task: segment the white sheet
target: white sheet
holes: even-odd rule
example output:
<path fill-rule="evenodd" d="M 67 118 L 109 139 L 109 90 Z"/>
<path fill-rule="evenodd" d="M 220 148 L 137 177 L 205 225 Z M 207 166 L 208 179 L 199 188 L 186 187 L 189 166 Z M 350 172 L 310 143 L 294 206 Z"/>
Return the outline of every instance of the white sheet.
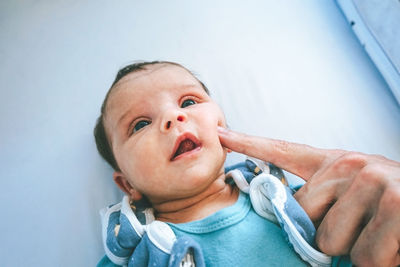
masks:
<path fill-rule="evenodd" d="M 157 3 L 140 1 L 32 1 L 1 1 L 0 6 L 0 123 L 1 127 L 0 136 L 0 203 L 2 211 L 0 257 L 2 266 L 93 266 L 102 255 L 99 209 L 119 199 L 120 195 L 112 181 L 111 170 L 97 155 L 92 135 L 92 131 L 102 100 L 118 69 L 132 60 L 170 60 L 180 62 L 197 73 L 210 89 L 214 97 L 224 109 L 231 128 L 249 133 L 294 141 L 327 148 L 340 148 L 380 154 L 400 161 L 400 109 L 383 80 L 355 37 L 338 8 L 330 1 L 204 1 L 161 1 Z M 235 156 L 229 159 L 230 164 L 239 158 Z"/>

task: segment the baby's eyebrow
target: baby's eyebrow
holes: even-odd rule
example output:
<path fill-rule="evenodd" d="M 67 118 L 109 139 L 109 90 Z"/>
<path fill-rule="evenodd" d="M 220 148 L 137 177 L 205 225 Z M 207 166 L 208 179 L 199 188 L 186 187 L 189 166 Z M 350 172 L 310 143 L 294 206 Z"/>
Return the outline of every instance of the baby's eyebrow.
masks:
<path fill-rule="evenodd" d="M 132 112 L 129 108 L 119 119 L 117 123 L 117 127 L 119 128 L 122 123 L 125 119 L 125 118 L 129 116 Z"/>
<path fill-rule="evenodd" d="M 198 90 L 196 89 L 204 90 L 201 86 L 200 84 L 193 83 L 189 83 L 187 84 L 180 85 L 178 86 L 182 89 L 191 90 L 189 89 L 194 89 Z"/>

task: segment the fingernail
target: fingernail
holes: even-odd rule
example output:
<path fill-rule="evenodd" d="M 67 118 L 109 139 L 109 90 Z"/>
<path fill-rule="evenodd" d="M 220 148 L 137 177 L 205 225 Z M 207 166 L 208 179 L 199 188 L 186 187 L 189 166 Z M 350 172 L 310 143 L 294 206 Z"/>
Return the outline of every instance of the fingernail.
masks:
<path fill-rule="evenodd" d="M 223 127 L 217 126 L 217 129 L 219 133 L 224 134 L 226 134 L 230 131 L 228 129 Z"/>

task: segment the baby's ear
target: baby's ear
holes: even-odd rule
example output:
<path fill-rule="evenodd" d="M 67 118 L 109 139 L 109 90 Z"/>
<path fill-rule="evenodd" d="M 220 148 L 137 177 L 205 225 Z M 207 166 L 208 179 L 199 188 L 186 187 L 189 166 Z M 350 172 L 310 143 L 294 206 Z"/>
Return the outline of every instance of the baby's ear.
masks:
<path fill-rule="evenodd" d="M 114 172 L 113 175 L 113 179 L 119 188 L 129 196 L 130 196 L 131 200 L 135 202 L 140 200 L 143 196 L 140 192 L 133 187 L 131 185 L 123 173 L 119 172 Z"/>

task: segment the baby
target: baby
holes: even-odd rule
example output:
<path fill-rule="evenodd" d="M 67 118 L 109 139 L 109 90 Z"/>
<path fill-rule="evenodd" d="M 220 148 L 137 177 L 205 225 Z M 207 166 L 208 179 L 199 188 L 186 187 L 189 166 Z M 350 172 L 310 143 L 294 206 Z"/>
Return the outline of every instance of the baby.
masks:
<path fill-rule="evenodd" d="M 221 109 L 211 98 L 205 85 L 181 65 L 171 62 L 143 62 L 130 65 L 120 70 L 103 103 L 95 131 L 96 144 L 101 155 L 114 169 L 113 180 L 132 203 L 145 203 L 153 209 L 147 210 L 143 225 L 150 221 L 165 222 L 168 231 L 172 230 L 177 239 L 184 237 L 194 242 L 196 248 L 202 248 L 195 256 L 196 266 L 204 265 L 209 266 L 258 266 L 272 265 L 289 266 L 301 266 L 306 264 L 287 243 L 279 225 L 258 215 L 253 208 L 248 194 L 241 192 L 235 184 L 227 182 L 224 165 L 228 150 L 221 145 L 218 135 L 217 127 L 226 127 L 225 117 Z M 129 265 L 146 266 L 151 262 L 160 266 L 171 266 L 172 259 L 165 261 L 154 261 L 155 256 L 131 255 L 132 251 L 139 252 L 139 247 L 150 246 L 139 244 L 124 257 L 129 259 Z M 109 253 L 99 262 L 99 266 L 113 266 L 117 263 L 122 265 L 128 263 L 111 257 Z M 118 221 L 111 235 L 122 235 Z M 129 245 L 117 243 L 116 247 L 124 249 Z M 126 236 L 124 243 L 129 243 L 131 238 Z M 130 219 L 132 226 L 138 222 L 135 217 L 134 222 Z M 136 242 L 144 243 L 143 239 Z"/>

